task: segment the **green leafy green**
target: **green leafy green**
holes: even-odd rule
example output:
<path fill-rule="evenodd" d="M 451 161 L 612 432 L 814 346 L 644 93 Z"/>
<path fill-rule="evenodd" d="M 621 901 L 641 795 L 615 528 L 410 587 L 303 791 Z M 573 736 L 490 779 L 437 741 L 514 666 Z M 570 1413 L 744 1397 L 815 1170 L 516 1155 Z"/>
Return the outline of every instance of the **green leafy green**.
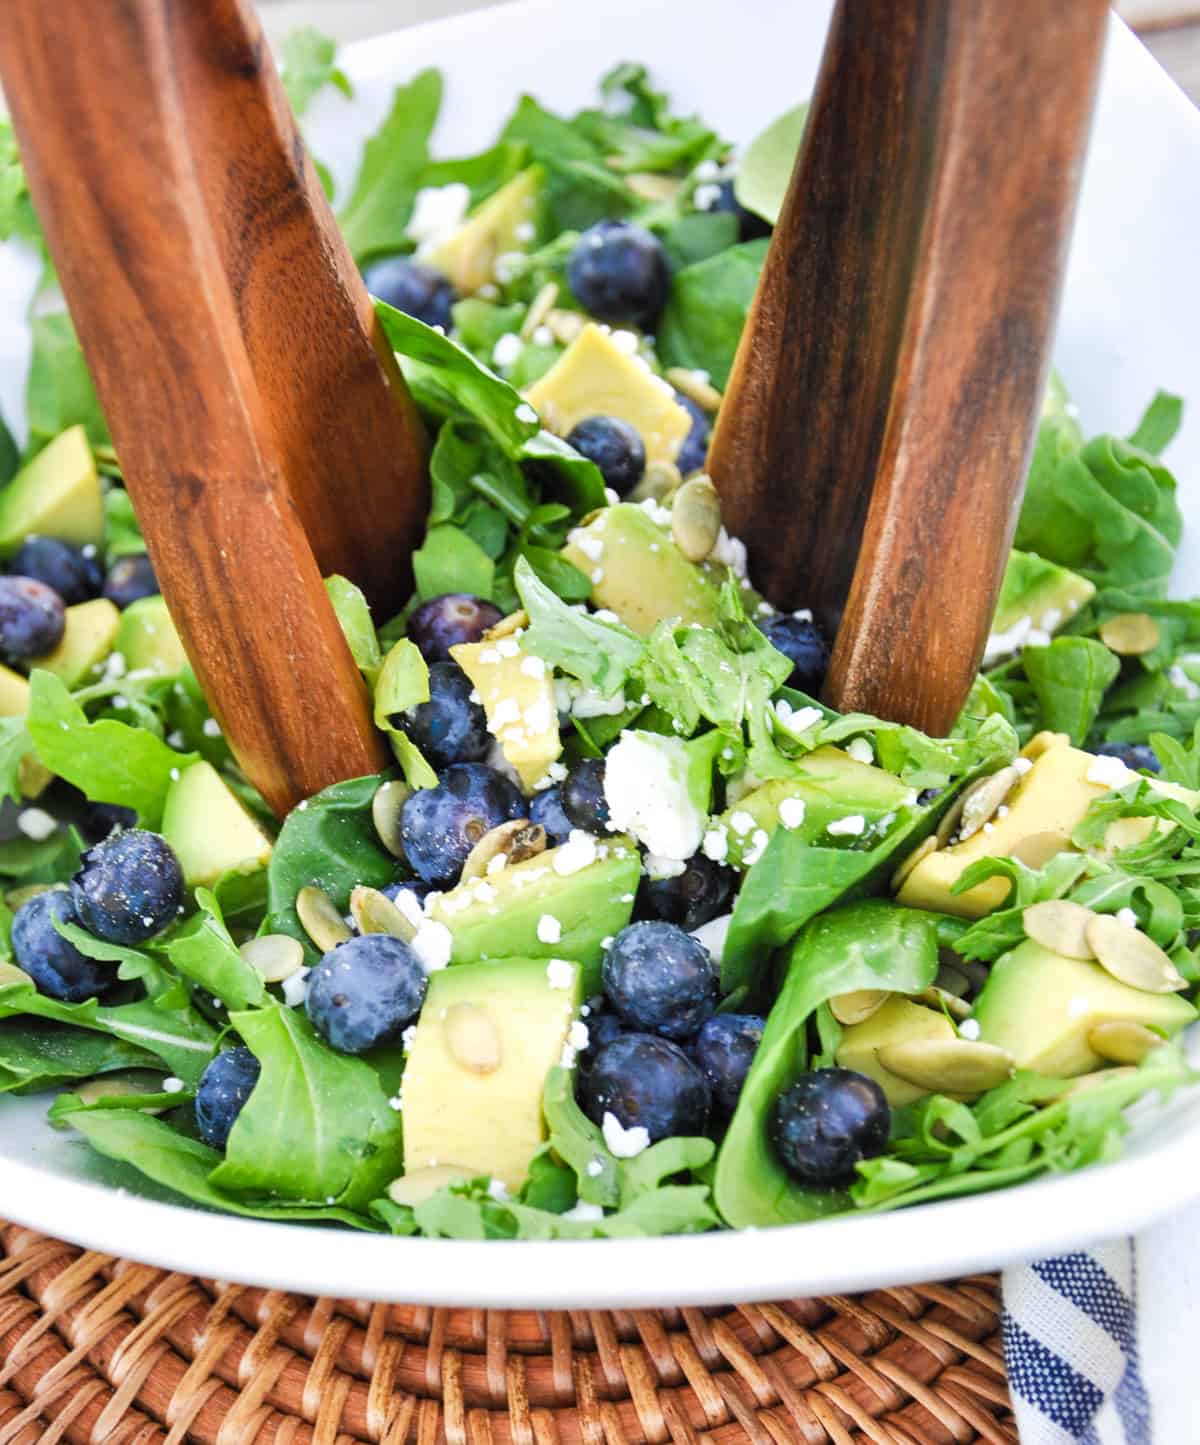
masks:
<path fill-rule="evenodd" d="M 495 566 L 493 560 L 467 532 L 451 525 L 434 526 L 428 530 L 420 548 L 413 554 L 412 563 L 419 599 L 425 600 L 453 591 L 464 591 L 486 599 L 493 597 Z"/>
<path fill-rule="evenodd" d="M 524 145 L 529 156 L 545 168 L 547 175 L 547 200 L 557 231 L 579 231 L 603 219 L 619 217 L 633 209 L 636 200 L 623 179 L 605 164 L 604 148 L 567 121 L 551 113 L 530 96 L 522 96 L 501 134 L 502 141 Z"/>
<path fill-rule="evenodd" d="M 30 451 L 37 450 L 72 425 L 82 424 L 92 445 L 111 447 L 111 441 L 83 354 L 70 319 L 65 312 L 39 314 L 31 318 L 33 349 L 26 389 L 26 412 L 30 433 Z"/>
<path fill-rule="evenodd" d="M 325 579 L 325 587 L 356 664 L 370 681 L 382 663 L 379 642 L 365 596 L 355 584 L 338 574 Z"/>
<path fill-rule="evenodd" d="M 21 765 L 23 760 L 32 749 L 32 742 L 24 717 L 0 717 L 0 796 L 9 798 L 18 804 L 22 799 L 21 777 Z"/>
<path fill-rule="evenodd" d="M 1182 421 L 1183 403 L 1180 397 L 1160 390 L 1148 405 L 1136 428 L 1128 439 L 1132 447 L 1156 456 L 1161 454 L 1177 434 Z"/>
<path fill-rule="evenodd" d="M 0 485 L 5 485 L 15 476 L 20 467 L 20 450 L 2 415 L 0 415 Z"/>
<path fill-rule="evenodd" d="M 740 204 L 772 225 L 776 225 L 794 168 L 807 118 L 808 106 L 807 101 L 783 113 L 750 143 L 741 159 L 734 181 L 735 194 Z"/>
<path fill-rule="evenodd" d="M 766 255 L 767 239 L 745 242 L 680 271 L 673 278 L 669 298 L 657 330 L 657 352 L 664 366 L 706 371 L 715 386 L 725 388 Z"/>
<path fill-rule="evenodd" d="M 292 30 L 285 38 L 281 49 L 282 83 L 291 105 L 297 116 L 304 114 L 317 94 L 329 84 L 350 100 L 355 93 L 348 77 L 336 64 L 337 43 L 312 26 L 303 26 Z"/>
<path fill-rule="evenodd" d="M 1040 705 L 1042 725 L 1048 729 L 1067 733 L 1077 747 L 1084 742 L 1102 705 L 1105 693 L 1120 672 L 1120 661 L 1102 642 L 1088 638 L 1071 636 L 1057 638 L 1045 646 L 1025 647 L 1021 659 L 1026 675 Z"/>
<path fill-rule="evenodd" d="M 264 1004 L 268 997 L 261 975 L 242 958 L 225 924 L 216 898 L 209 889 L 199 888 L 196 893 L 198 912 L 181 925 L 164 946 L 171 963 L 183 977 L 191 981 L 232 1009 L 244 1009 Z"/>
<path fill-rule="evenodd" d="M 531 620 L 522 640 L 523 649 L 582 682 L 606 697 L 614 695 L 641 662 L 645 649 L 642 640 L 622 624 L 605 622 L 568 606 L 540 581 L 525 557 L 518 560 L 513 576 L 521 603 Z"/>
<path fill-rule="evenodd" d="M 0 1092 L 29 1092 L 51 1088 L 124 1069 L 161 1068 L 155 1055 L 124 1040 L 58 1023 L 10 1017 L 0 1024 Z"/>
<path fill-rule="evenodd" d="M 376 681 L 374 696 L 374 719 L 376 726 L 387 734 L 409 787 L 416 789 L 437 786 L 436 774 L 407 733 L 392 722 L 396 715 L 430 699 L 428 669 L 416 645 L 407 639 L 400 639 L 390 649 Z"/>

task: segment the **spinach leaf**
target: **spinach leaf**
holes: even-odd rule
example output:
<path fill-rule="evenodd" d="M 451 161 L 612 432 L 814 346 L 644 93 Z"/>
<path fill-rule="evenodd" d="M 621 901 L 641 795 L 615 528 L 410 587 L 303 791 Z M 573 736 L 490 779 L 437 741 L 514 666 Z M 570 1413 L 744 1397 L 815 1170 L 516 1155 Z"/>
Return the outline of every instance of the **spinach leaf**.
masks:
<path fill-rule="evenodd" d="M 197 760 L 197 754 L 178 753 L 151 732 L 110 719 L 90 723 L 59 677 L 37 668 L 32 675 L 27 726 L 38 757 L 46 768 L 80 788 L 91 801 L 117 804 L 135 809 L 141 824 L 154 829 L 160 824 L 167 791 L 174 775 Z"/>
<path fill-rule="evenodd" d="M 406 229 L 422 172 L 429 162 L 429 140 L 440 109 L 443 85 L 439 71 L 428 69 L 419 73 L 409 84 L 397 87 L 389 114 L 375 135 L 365 145 L 362 162 L 349 198 L 339 216 L 342 232 L 358 265 L 371 257 L 409 249 Z"/>
<path fill-rule="evenodd" d="M 240 1196 L 270 1196 L 315 1204 L 331 1201 L 348 1208 L 365 1208 L 402 1170 L 401 1117 L 390 1105 L 379 1074 L 366 1060 L 337 1053 L 320 1040 L 301 1011 L 281 1007 L 233 1013 L 230 1022 L 262 1065 L 260 1078 L 231 1130 L 224 1161 L 210 1175 L 214 1187 Z M 400 1068 L 395 1066 L 391 1093 L 399 1085 Z"/>
<path fill-rule="evenodd" d="M 111 943 L 93 936 L 77 924 L 55 918 L 53 922 L 54 929 L 86 957 L 97 961 L 117 963 L 116 977 L 123 982 L 140 982 L 150 997 L 156 997 L 177 986 L 177 980 L 168 974 L 159 960 L 142 950 L 129 946 Z"/>
<path fill-rule="evenodd" d="M 231 1196 L 209 1181 L 223 1156 L 199 1141 L 183 1135 L 163 1121 L 135 1110 L 93 1110 L 60 1106 L 57 1121 L 77 1130 L 97 1152 L 112 1160 L 130 1165 L 154 1182 L 208 1208 L 247 1217 L 299 1222 L 333 1221 L 361 1229 L 373 1228 L 364 1216 L 349 1209 L 319 1203 L 293 1203 L 271 1198 L 266 1194 L 256 1199 Z"/>
<path fill-rule="evenodd" d="M 26 388 L 26 411 L 30 433 L 30 451 L 36 451 L 71 425 L 82 424 L 93 446 L 111 446 L 111 439 L 79 344 L 69 317 L 63 312 L 37 315 L 31 318 L 33 348 Z"/>
<path fill-rule="evenodd" d="M 357 667 L 371 680 L 382 662 L 378 639 L 365 596 L 355 584 L 338 574 L 325 579 L 325 587 Z"/>
<path fill-rule="evenodd" d="M 59 830 L 44 840 L 34 840 L 19 836 L 0 842 L 0 876 L 21 880 L 27 883 L 66 883 L 78 870 L 84 845 L 82 837 L 74 827 Z"/>
<path fill-rule="evenodd" d="M 393 716 L 430 699 L 428 669 L 419 651 L 411 641 L 402 638 L 391 647 L 376 682 L 374 697 L 374 720 L 377 727 L 387 734 L 410 788 L 428 788 L 437 786 L 437 776 L 407 733 L 393 725 Z"/>
<path fill-rule="evenodd" d="M 284 821 L 268 866 L 268 915 L 264 931 L 286 933 L 303 943 L 310 964 L 319 957 L 295 913 L 295 898 L 301 887 L 312 884 L 325 889 L 341 912 L 348 910 L 350 890 L 358 883 L 379 888 L 394 879 L 397 865 L 379 842 L 371 817 L 371 803 L 383 777 L 370 776 L 335 784 L 294 808 Z"/>
<path fill-rule="evenodd" d="M 1183 403 L 1180 397 L 1160 390 L 1148 405 L 1136 428 L 1128 439 L 1130 446 L 1155 456 L 1159 455 L 1174 438 L 1182 422 Z"/>
<path fill-rule="evenodd" d="M 348 78 L 335 62 L 337 44 L 312 25 L 294 28 L 285 38 L 281 47 L 282 83 L 295 115 L 302 116 L 318 93 L 327 85 L 333 86 L 349 100 L 355 94 Z"/>
<path fill-rule="evenodd" d="M 502 141 L 524 145 L 530 157 L 543 165 L 547 173 L 547 200 L 557 232 L 580 231 L 600 220 L 621 217 L 633 209 L 635 199 L 624 180 L 605 164 L 604 149 L 567 121 L 549 112 L 530 96 L 522 96 L 501 134 Z"/>
<path fill-rule="evenodd" d="M 105 553 L 109 563 L 122 556 L 146 551 L 146 546 L 129 494 L 121 487 L 113 487 L 104 496 L 105 530 Z"/>
<path fill-rule="evenodd" d="M 0 1092 L 28 1092 L 50 1088 L 119 1070 L 135 1068 L 161 1068 L 155 1055 L 124 1040 L 57 1023 L 12 1018 L 0 1023 Z"/>
<path fill-rule="evenodd" d="M 166 953 L 178 972 L 232 1009 L 244 1009 L 265 1004 L 269 999 L 261 975 L 242 958 L 225 924 L 215 896 L 208 889 L 200 888 L 196 892 L 198 912 L 175 931 L 165 946 Z"/>
<path fill-rule="evenodd" d="M 834 995 L 867 988 L 914 994 L 931 985 L 937 970 L 937 923 L 932 915 L 879 900 L 849 905 L 810 921 L 789 952 L 785 982 L 771 1011 L 736 1111 L 718 1155 L 713 1192 L 722 1217 L 733 1227 L 764 1226 L 804 1221 L 847 1210 L 851 1204 L 846 1192 L 807 1190 L 791 1179 L 778 1161 L 767 1140 L 767 1116 L 777 1094 L 805 1069 L 807 1023 L 817 1008 Z"/>
<path fill-rule="evenodd" d="M 21 773 L 23 760 L 31 751 L 32 743 L 24 717 L 0 718 L 0 797 L 6 797 L 19 804 L 22 800 Z"/>
<path fill-rule="evenodd" d="M 453 525 L 433 526 L 427 531 L 421 547 L 413 554 L 412 562 L 418 597 L 422 601 L 453 591 L 464 591 L 486 599 L 493 598 L 495 569 L 493 560 L 468 533 Z"/>
<path fill-rule="evenodd" d="M 519 143 L 501 141 L 489 149 L 466 157 L 432 160 L 422 169 L 417 179 L 417 189 L 458 184 L 467 185 L 470 195 L 468 210 L 472 211 L 527 167 L 528 153 L 526 147 Z"/>
<path fill-rule="evenodd" d="M 531 621 L 523 639 L 523 649 L 585 683 L 606 698 L 615 694 L 640 663 L 645 649 L 642 640 L 620 623 L 606 623 L 568 606 L 540 580 L 524 556 L 515 564 L 514 579 L 521 602 Z"/>
<path fill-rule="evenodd" d="M 740 162 L 734 182 L 735 195 L 740 204 L 772 225 L 776 225 L 798 155 L 809 108 L 805 102 L 784 113 L 775 120 L 749 144 Z"/>
<path fill-rule="evenodd" d="M 20 452 L 14 437 L 2 417 L 0 415 L 0 485 L 5 485 L 15 476 L 20 467 Z"/>
<path fill-rule="evenodd" d="M 1101 642 L 1083 637 L 1069 636 L 1057 638 L 1048 645 L 1022 649 L 1021 662 L 1041 708 L 1041 725 L 1046 729 L 1068 733 L 1075 747 L 1083 744 L 1102 705 L 1105 692 L 1120 672 L 1119 659 Z"/>
<path fill-rule="evenodd" d="M 769 242 L 765 238 L 740 244 L 678 272 L 672 280 L 669 298 L 657 330 L 657 350 L 664 367 L 679 367 L 706 372 L 720 390 L 726 385 L 749 308 L 753 300 Z"/>

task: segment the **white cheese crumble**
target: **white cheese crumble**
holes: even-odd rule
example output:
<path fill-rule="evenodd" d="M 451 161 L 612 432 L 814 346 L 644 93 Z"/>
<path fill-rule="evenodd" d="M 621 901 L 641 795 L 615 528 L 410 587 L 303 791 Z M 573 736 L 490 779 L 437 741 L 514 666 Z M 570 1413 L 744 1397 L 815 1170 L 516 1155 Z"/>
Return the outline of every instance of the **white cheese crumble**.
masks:
<path fill-rule="evenodd" d="M 743 837 L 752 832 L 755 826 L 755 819 L 748 811 L 739 810 L 730 815 L 729 826 L 736 835 Z"/>
<path fill-rule="evenodd" d="M 649 852 L 645 856 L 643 862 L 643 871 L 652 881 L 656 881 L 680 876 L 686 871 L 687 865 L 685 860 L 665 857 Z"/>
<path fill-rule="evenodd" d="M 422 188 L 416 193 L 411 217 L 406 227 L 406 235 L 417 243 L 419 252 L 428 253 L 455 232 L 465 220 L 470 201 L 470 190 L 463 182 L 454 182 L 444 186 Z"/>
<path fill-rule="evenodd" d="M 185 1087 L 183 1081 L 177 1077 L 169 1076 L 163 1080 L 162 1087 L 162 1092 L 169 1094 L 175 1094 L 181 1092 Z"/>
<path fill-rule="evenodd" d="M 1137 928 L 1138 924 L 1137 916 L 1134 910 L 1130 907 L 1122 907 L 1115 915 L 1118 922 L 1127 927 L 1131 928 Z"/>
<path fill-rule="evenodd" d="M 531 338 L 535 346 L 548 347 L 554 343 L 554 334 L 549 326 L 543 323 L 534 328 Z"/>
<path fill-rule="evenodd" d="M 418 928 L 410 946 L 427 974 L 438 971 L 448 966 L 452 951 L 453 940 L 449 929 L 442 923 L 433 920 L 425 919 Z"/>
<path fill-rule="evenodd" d="M 517 420 L 530 425 L 538 423 L 538 414 L 533 407 L 527 403 L 523 403 L 515 409 L 515 416 Z"/>
<path fill-rule="evenodd" d="M 969 1018 L 962 1021 L 958 1027 L 959 1036 L 967 1040 L 976 1041 L 981 1037 L 981 1026 L 977 1019 Z"/>
<path fill-rule="evenodd" d="M 210 717 L 205 720 L 202 726 L 202 732 L 207 737 L 214 738 L 222 736 L 220 725 L 215 718 Z"/>
<path fill-rule="evenodd" d="M 604 1211 L 601 1206 L 583 1201 L 579 1201 L 570 1209 L 563 1212 L 561 1218 L 578 1222 L 591 1223 L 603 1219 Z"/>
<path fill-rule="evenodd" d="M 525 675 L 537 680 L 545 679 L 546 672 L 546 665 L 543 658 L 532 655 L 527 655 L 522 658 L 519 670 Z"/>
<path fill-rule="evenodd" d="M 288 1007 L 296 1008 L 303 1005 L 306 998 L 308 986 L 307 980 L 311 971 L 308 967 L 303 967 L 282 983 L 282 990 L 285 1003 Z"/>
<path fill-rule="evenodd" d="M 798 737 L 823 720 L 824 715 L 819 708 L 812 706 L 805 706 L 794 710 L 786 699 L 780 699 L 770 705 L 776 722 L 793 736 Z"/>
<path fill-rule="evenodd" d="M 1011 765 L 1015 771 L 1023 776 L 1032 770 L 1034 765 L 1032 760 L 1026 757 L 1019 756 L 1014 758 Z"/>
<path fill-rule="evenodd" d="M 524 343 L 521 337 L 515 333 L 507 332 L 498 338 L 493 348 L 492 355 L 493 366 L 501 370 L 506 370 L 514 365 L 520 357 L 524 347 Z"/>
<path fill-rule="evenodd" d="M 613 830 L 631 832 L 651 853 L 667 858 L 688 859 L 696 852 L 702 842 L 707 818 L 692 798 L 689 788 L 690 757 L 684 743 L 675 738 L 625 731 L 606 757 L 604 790 Z"/>
<path fill-rule="evenodd" d="M 778 812 L 780 822 L 785 828 L 792 829 L 802 826 L 806 813 L 806 805 L 804 800 L 799 798 L 785 798 L 779 803 Z"/>
<path fill-rule="evenodd" d="M 753 833 L 750 845 L 744 852 L 742 861 L 745 867 L 750 867 L 759 861 L 769 842 L 769 837 L 765 830 L 759 828 Z"/>
<path fill-rule="evenodd" d="M 832 836 L 861 836 L 866 827 L 866 821 L 864 815 L 850 815 L 836 820 L 828 824 L 827 831 Z"/>
<path fill-rule="evenodd" d="M 515 636 L 507 636 L 499 640 L 496 645 L 498 653 L 504 658 L 516 658 L 520 653 L 520 646 Z"/>
<path fill-rule="evenodd" d="M 503 1203 L 511 1198 L 510 1192 L 502 1180 L 495 1178 L 490 1178 L 487 1188 L 488 1196 L 498 1202 Z"/>
<path fill-rule="evenodd" d="M 57 829 L 58 823 L 50 814 L 39 808 L 29 806 L 19 813 L 16 821 L 19 831 L 33 841 L 43 841 L 51 836 Z"/>
<path fill-rule="evenodd" d="M 618 715 L 626 710 L 627 704 L 623 689 L 608 698 L 598 691 L 586 686 L 575 689 L 568 689 L 569 705 L 567 709 L 572 716 L 583 719 Z"/>
<path fill-rule="evenodd" d="M 747 571 L 747 551 L 745 545 L 740 539 L 730 536 L 722 526 L 718 534 L 717 540 L 709 556 L 710 560 L 727 565 L 739 577 L 745 578 Z"/>
<path fill-rule="evenodd" d="M 555 916 L 548 914 L 542 914 L 538 921 L 536 929 L 536 934 L 539 941 L 549 944 L 557 943 L 561 940 L 563 931 L 561 921 Z"/>
<path fill-rule="evenodd" d="M 560 876 L 571 876 L 597 860 L 597 844 L 593 836 L 581 830 L 573 830 L 569 834 L 568 841 L 554 850 L 553 861 L 553 871 Z"/>
<path fill-rule="evenodd" d="M 709 211 L 718 204 L 721 197 L 721 189 L 719 185 L 711 182 L 706 182 L 697 186 L 693 193 L 693 201 L 695 208 L 699 211 Z"/>
<path fill-rule="evenodd" d="M 521 709 L 514 698 L 504 697 L 494 706 L 490 722 L 491 730 L 495 732 L 511 724 L 520 722 L 521 716 Z"/>
<path fill-rule="evenodd" d="M 576 968 L 574 964 L 568 961 L 560 959 L 552 959 L 547 963 L 546 972 L 548 986 L 554 989 L 569 990 L 574 986 L 576 974 Z"/>
<path fill-rule="evenodd" d="M 1109 789 L 1119 788 L 1136 779 L 1137 775 L 1124 764 L 1119 758 L 1106 756 L 1097 756 L 1089 766 L 1086 778 L 1087 782 Z"/>
<path fill-rule="evenodd" d="M 567 1044 L 578 1052 L 585 1050 L 588 1046 L 590 1038 L 588 1026 L 580 1020 L 574 1020 L 570 1026 L 567 1036 Z"/>
<path fill-rule="evenodd" d="M 722 963 L 725 946 L 732 918 L 732 912 L 710 920 L 693 931 L 691 936 L 697 939 L 705 948 L 718 966 Z"/>
<path fill-rule="evenodd" d="M 596 1156 L 587 1163 L 585 1171 L 588 1176 L 594 1178 L 599 1177 L 604 1171 L 603 1161 Z"/>
<path fill-rule="evenodd" d="M 875 760 L 875 753 L 872 745 L 866 738 L 855 738 L 847 746 L 845 750 L 848 756 L 861 763 L 869 765 L 873 764 Z"/>
<path fill-rule="evenodd" d="M 634 332 L 622 329 L 612 331 L 610 341 L 617 350 L 626 355 L 635 355 L 638 350 L 638 337 Z"/>
<path fill-rule="evenodd" d="M 728 855 L 728 832 L 723 826 L 706 831 L 703 838 L 702 849 L 706 857 L 716 862 L 724 862 Z"/>
<path fill-rule="evenodd" d="M 480 650 L 477 659 L 478 663 L 485 665 L 494 665 L 499 663 L 501 659 L 499 651 L 494 647 L 487 647 Z"/>
<path fill-rule="evenodd" d="M 618 1158 L 633 1158 L 649 1147 L 650 1141 L 648 1131 L 644 1126 L 633 1126 L 626 1129 L 612 1113 L 605 1111 L 601 1127 L 605 1143 L 611 1154 Z"/>
<path fill-rule="evenodd" d="M 411 1024 L 403 1030 L 401 1037 L 401 1042 L 405 1051 L 410 1051 L 415 1043 L 417 1035 L 417 1024 Z"/>

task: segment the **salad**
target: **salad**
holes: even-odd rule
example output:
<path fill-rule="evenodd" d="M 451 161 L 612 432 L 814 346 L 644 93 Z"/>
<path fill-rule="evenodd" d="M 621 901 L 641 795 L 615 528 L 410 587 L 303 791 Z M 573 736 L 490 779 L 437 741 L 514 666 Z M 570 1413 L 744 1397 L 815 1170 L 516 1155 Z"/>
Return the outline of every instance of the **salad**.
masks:
<path fill-rule="evenodd" d="M 276 822 L 240 771 L 193 677 L 162 597 L 68 316 L 54 308 L 50 262 L 32 324 L 26 443 L 0 428 L 0 782 L 11 827 L 0 847 L 0 1093 L 49 1092 L 49 1117 L 97 1151 L 197 1204 L 242 1215 L 454 1238 L 595 1238 L 770 1226 L 993 1189 L 1114 1157 L 1132 1104 L 1196 1081 L 1180 1045 L 1200 982 L 1200 602 L 1167 599 L 1182 520 L 1162 454 L 1181 421 L 1180 400 L 1160 393 L 1130 435 L 1085 438 L 1062 382 L 1050 384 L 985 667 L 947 739 L 867 715 L 838 715 L 819 701 L 830 642 L 809 612 L 779 613 L 759 594 L 704 468 L 708 440 L 805 119 L 799 106 L 738 156 L 702 119 L 677 115 L 640 65 L 605 75 L 596 107 L 563 117 L 522 96 L 491 149 L 451 161 L 429 155 L 442 79 L 429 70 L 402 84 L 337 214 L 432 436 L 430 512 L 410 602 L 398 617 L 375 618 L 352 578 L 329 577 L 327 590 L 396 761 L 391 771 L 330 786 Z M 299 114 L 328 87 L 350 92 L 330 41 L 304 30 L 286 46 L 283 78 Z M 11 135 L 0 129 L 0 233 L 45 254 Z"/>

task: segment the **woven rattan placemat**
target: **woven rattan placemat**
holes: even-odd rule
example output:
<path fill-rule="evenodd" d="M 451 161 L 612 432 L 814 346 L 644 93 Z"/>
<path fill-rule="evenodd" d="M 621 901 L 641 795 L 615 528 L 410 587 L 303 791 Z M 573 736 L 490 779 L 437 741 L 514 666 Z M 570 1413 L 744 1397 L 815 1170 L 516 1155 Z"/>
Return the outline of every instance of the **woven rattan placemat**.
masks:
<path fill-rule="evenodd" d="M 511 1445 L 634 1445 L 641 1442 L 701 1442 L 705 1445 L 1015 1445 L 1000 1351 L 998 1282 L 993 1275 L 867 1294 L 702 1310 L 532 1312 L 443 1309 L 304 1297 L 194 1278 L 90 1252 L 15 1226 L 0 1224 L 0 1445 L 174 1445 L 180 1441 L 212 1445 Z"/>

